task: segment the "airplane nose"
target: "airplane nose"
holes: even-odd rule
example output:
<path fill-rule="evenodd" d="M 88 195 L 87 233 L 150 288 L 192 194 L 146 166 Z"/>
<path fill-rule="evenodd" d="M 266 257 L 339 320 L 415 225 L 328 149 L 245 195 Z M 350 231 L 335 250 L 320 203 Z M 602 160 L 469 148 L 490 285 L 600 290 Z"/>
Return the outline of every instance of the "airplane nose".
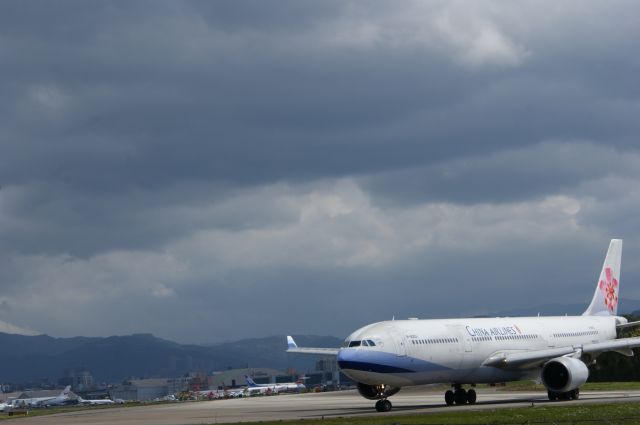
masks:
<path fill-rule="evenodd" d="M 362 380 L 360 376 L 358 376 L 359 371 L 357 366 L 359 363 L 358 354 L 358 350 L 351 348 L 340 349 L 337 356 L 337 361 L 339 369 L 347 376 L 354 380 L 358 382 Z"/>
<path fill-rule="evenodd" d="M 338 366 L 342 369 L 348 369 L 352 367 L 354 363 L 358 361 L 358 350 L 346 348 L 347 349 L 340 349 L 337 356 L 337 360 Z"/>

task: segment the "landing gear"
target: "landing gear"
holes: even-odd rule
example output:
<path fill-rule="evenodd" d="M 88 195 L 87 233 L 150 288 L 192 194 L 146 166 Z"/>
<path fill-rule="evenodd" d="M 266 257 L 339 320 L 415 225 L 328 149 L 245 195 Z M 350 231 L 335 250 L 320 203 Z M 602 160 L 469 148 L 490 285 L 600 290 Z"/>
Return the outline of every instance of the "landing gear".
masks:
<path fill-rule="evenodd" d="M 454 384 L 454 390 L 456 391 L 449 390 L 445 392 L 445 401 L 447 405 L 460 404 L 475 404 L 477 397 L 475 390 L 471 389 L 467 391 L 462 388 L 460 384 Z"/>
<path fill-rule="evenodd" d="M 381 412 L 387 412 L 391 410 L 392 409 L 392 405 L 390 401 L 386 399 L 382 399 L 377 401 L 375 405 L 376 411 Z"/>
<path fill-rule="evenodd" d="M 475 390 L 471 389 L 467 391 L 467 400 L 469 404 L 474 404 L 476 403 L 477 395 Z"/>
<path fill-rule="evenodd" d="M 447 390 L 445 393 L 445 401 L 447 405 L 453 405 L 455 400 L 454 393 L 452 390 Z"/>
<path fill-rule="evenodd" d="M 577 400 L 579 397 L 579 389 L 575 389 L 567 392 L 557 392 L 549 390 L 548 393 L 548 399 L 551 401 L 560 400 L 564 401 L 569 400 Z"/>

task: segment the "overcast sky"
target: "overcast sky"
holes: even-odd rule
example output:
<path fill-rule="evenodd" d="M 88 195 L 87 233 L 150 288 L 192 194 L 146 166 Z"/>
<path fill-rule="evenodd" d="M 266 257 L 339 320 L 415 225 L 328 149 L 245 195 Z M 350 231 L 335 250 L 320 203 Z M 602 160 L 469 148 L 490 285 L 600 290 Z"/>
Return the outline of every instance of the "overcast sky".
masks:
<path fill-rule="evenodd" d="M 13 1 L 0 6 L 0 330 L 67 336 L 102 336 L 146 332 L 181 342 L 210 342 L 284 333 L 344 336 L 368 322 L 397 318 L 458 317 L 549 303 L 589 303 L 610 238 L 625 239 L 621 297 L 640 300 L 640 4 L 635 1 L 287 1 Z"/>

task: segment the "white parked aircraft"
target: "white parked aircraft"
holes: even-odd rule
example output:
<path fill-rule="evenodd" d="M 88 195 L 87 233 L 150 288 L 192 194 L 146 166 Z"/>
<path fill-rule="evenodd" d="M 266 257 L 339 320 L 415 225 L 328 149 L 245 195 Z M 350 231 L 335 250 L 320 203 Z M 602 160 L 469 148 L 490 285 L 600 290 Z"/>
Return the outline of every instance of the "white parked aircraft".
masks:
<path fill-rule="evenodd" d="M 622 245 L 622 240 L 612 239 L 610 244 L 591 303 L 581 316 L 453 319 L 431 320 L 397 320 L 375 323 L 364 327 L 351 334 L 340 349 L 320 348 L 299 348 L 289 336 L 287 352 L 335 356 L 342 372 L 358 383 L 358 390 L 363 397 L 376 401 L 376 411 L 389 411 L 392 406 L 387 398 L 406 386 L 434 383 L 451 383 L 453 388 L 444 394 L 447 405 L 455 404 L 476 403 L 476 392 L 472 389 L 465 391 L 463 385 L 470 384 L 530 380 L 541 382 L 547 388 L 549 400 L 578 399 L 580 386 L 585 383 L 589 375 L 588 365 L 594 364 L 597 356 L 605 351 L 613 351 L 629 356 L 633 355 L 631 348 L 640 347 L 640 338 L 616 338 L 616 329 L 640 325 L 640 321 L 628 323 L 626 319 L 617 315 Z"/>
<path fill-rule="evenodd" d="M 235 398 L 244 397 L 246 388 L 235 388 L 231 389 L 227 388 L 222 390 L 203 390 L 195 392 L 200 396 L 203 397 L 208 397 L 209 399 L 228 398 Z"/>
<path fill-rule="evenodd" d="M 280 383 L 270 384 L 258 384 L 249 376 L 245 374 L 245 380 L 247 384 L 247 390 L 249 394 L 256 393 L 276 393 L 290 391 L 299 391 L 305 389 L 306 387 L 301 381 L 295 382 Z"/>
<path fill-rule="evenodd" d="M 16 399 L 12 401 L 12 406 L 44 407 L 47 406 L 57 406 L 67 404 L 69 401 L 69 394 L 71 391 L 71 386 L 67 386 L 58 396 L 52 397 L 26 398 L 28 399 Z"/>
<path fill-rule="evenodd" d="M 78 397 L 78 403 L 84 405 L 108 405 L 115 404 L 115 401 L 114 401 L 110 399 L 84 399 L 80 397 Z"/>

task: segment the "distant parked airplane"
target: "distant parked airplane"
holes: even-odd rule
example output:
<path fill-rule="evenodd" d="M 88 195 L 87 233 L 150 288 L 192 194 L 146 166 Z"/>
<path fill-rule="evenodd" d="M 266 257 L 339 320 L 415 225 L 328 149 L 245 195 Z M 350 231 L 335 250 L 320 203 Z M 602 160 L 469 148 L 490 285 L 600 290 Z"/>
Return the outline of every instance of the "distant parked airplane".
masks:
<path fill-rule="evenodd" d="M 292 391 L 299 391 L 305 389 L 306 387 L 301 380 L 294 382 L 281 383 L 269 384 L 256 384 L 254 380 L 249 376 L 245 374 L 245 378 L 248 388 L 249 392 L 259 392 L 263 393 L 270 392 L 279 393 L 277 392 Z"/>
<path fill-rule="evenodd" d="M 79 404 L 86 405 L 108 405 L 115 404 L 115 401 L 114 401 L 110 399 L 84 399 L 80 397 L 78 399 Z"/>
<path fill-rule="evenodd" d="M 616 339 L 618 329 L 640 325 L 617 315 L 622 245 L 622 240 L 613 239 L 610 243 L 591 303 L 581 316 L 420 320 L 395 320 L 376 323 L 363 327 L 347 337 L 341 348 L 299 348 L 289 336 L 287 352 L 337 356 L 337 362 L 343 373 L 358 383 L 358 390 L 363 397 L 376 401 L 376 411 L 388 411 L 393 407 L 387 398 L 406 386 L 434 383 L 452 383 L 453 390 L 445 391 L 446 405 L 476 403 L 475 389 L 464 390 L 463 385 L 468 384 L 531 380 L 541 382 L 547 388 L 549 400 L 578 399 L 580 386 L 585 383 L 589 375 L 588 365 L 594 364 L 597 356 L 604 352 L 613 351 L 629 356 L 633 355 L 632 348 L 640 346 L 640 337 Z"/>
<path fill-rule="evenodd" d="M 69 400 L 69 395 L 72 386 L 67 386 L 58 396 L 52 397 L 41 397 L 35 398 L 19 399 L 13 400 L 12 405 L 13 406 L 25 405 L 31 407 L 37 407 L 56 406 L 61 405 L 68 404 Z"/>

